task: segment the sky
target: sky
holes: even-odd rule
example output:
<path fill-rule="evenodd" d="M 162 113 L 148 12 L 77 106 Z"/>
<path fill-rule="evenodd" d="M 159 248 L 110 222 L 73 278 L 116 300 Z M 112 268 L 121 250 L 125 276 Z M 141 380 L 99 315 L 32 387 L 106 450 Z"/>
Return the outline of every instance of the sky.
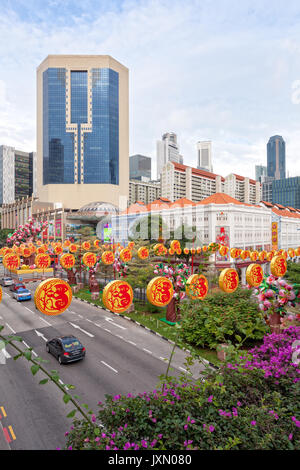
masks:
<path fill-rule="evenodd" d="M 286 142 L 286 165 L 289 176 L 300 176 L 300 2 L 296 0 L 88 0 L 81 2 L 74 0 L 0 0 L 0 145 L 9 145 L 25 151 L 36 150 L 36 69 L 48 54 L 108 54 L 126 66 L 129 72 L 130 156 L 137 153 L 153 157 L 153 176 L 156 176 L 156 142 L 166 132 L 175 132 L 186 165 L 197 166 L 196 143 L 200 140 L 212 140 L 213 171 L 224 176 L 232 172 L 254 178 L 256 164 L 267 164 L 266 147 L 269 136 L 280 134 Z"/>

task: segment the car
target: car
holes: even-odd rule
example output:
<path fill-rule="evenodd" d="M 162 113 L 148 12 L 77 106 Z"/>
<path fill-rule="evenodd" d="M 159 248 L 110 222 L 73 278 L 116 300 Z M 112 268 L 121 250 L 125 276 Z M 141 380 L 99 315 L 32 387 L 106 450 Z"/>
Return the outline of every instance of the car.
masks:
<path fill-rule="evenodd" d="M 18 301 L 32 300 L 31 299 L 31 293 L 28 289 L 24 288 L 20 288 L 13 293 L 13 298 L 14 298 Z"/>
<path fill-rule="evenodd" d="M 52 340 L 47 341 L 46 346 L 47 352 L 53 355 L 57 359 L 60 364 L 70 363 L 84 358 L 86 353 L 86 349 L 76 337 L 72 335 L 68 336 L 65 336 L 53 338 Z"/>
<path fill-rule="evenodd" d="M 10 285 L 10 291 L 13 291 L 14 292 L 21 288 L 26 289 L 26 286 L 21 282 L 14 282 L 14 283 Z"/>
<path fill-rule="evenodd" d="M 0 283 L 3 286 L 9 286 L 13 284 L 14 282 L 14 280 L 10 277 L 4 276 L 6 277 L 1 278 Z"/>

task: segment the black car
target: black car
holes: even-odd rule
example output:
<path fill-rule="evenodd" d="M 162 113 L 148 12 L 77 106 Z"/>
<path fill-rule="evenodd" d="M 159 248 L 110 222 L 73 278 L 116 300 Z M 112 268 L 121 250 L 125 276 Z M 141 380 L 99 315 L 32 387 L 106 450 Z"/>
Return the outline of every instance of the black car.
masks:
<path fill-rule="evenodd" d="M 72 335 L 68 336 L 58 337 L 48 341 L 47 340 L 46 347 L 47 352 L 52 354 L 53 356 L 57 358 L 60 364 L 67 363 L 79 360 L 84 358 L 86 352 L 85 348 L 77 338 Z"/>

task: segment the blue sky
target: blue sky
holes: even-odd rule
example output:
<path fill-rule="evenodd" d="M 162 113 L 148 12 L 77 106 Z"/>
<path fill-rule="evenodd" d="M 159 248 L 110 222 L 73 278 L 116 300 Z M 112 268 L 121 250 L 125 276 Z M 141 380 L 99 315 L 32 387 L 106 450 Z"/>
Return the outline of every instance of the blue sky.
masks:
<path fill-rule="evenodd" d="M 117 1 L 87 0 L 83 2 L 67 0 L 0 0 L 0 144 L 12 145 L 24 150 L 36 149 L 36 67 L 49 54 L 110 54 L 129 68 L 130 76 L 130 154 L 139 153 L 152 156 L 155 170 L 156 141 L 165 131 L 177 132 L 181 152 L 186 164 L 196 166 L 196 141 L 210 139 L 213 143 L 213 163 L 214 171 L 225 176 L 231 172 L 253 177 L 255 164 L 266 164 L 266 143 L 271 135 L 280 134 L 286 140 L 287 166 L 290 176 L 300 175 L 300 2 L 295 0 L 242 0 L 171 0 Z"/>

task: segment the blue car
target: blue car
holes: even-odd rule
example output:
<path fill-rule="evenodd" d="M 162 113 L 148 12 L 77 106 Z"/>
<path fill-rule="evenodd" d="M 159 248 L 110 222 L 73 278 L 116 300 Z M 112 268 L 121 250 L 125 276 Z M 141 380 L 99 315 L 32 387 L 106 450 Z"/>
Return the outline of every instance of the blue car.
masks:
<path fill-rule="evenodd" d="M 13 293 L 13 297 L 18 301 L 31 300 L 31 293 L 28 289 L 24 288 L 20 288 L 15 292 Z"/>

